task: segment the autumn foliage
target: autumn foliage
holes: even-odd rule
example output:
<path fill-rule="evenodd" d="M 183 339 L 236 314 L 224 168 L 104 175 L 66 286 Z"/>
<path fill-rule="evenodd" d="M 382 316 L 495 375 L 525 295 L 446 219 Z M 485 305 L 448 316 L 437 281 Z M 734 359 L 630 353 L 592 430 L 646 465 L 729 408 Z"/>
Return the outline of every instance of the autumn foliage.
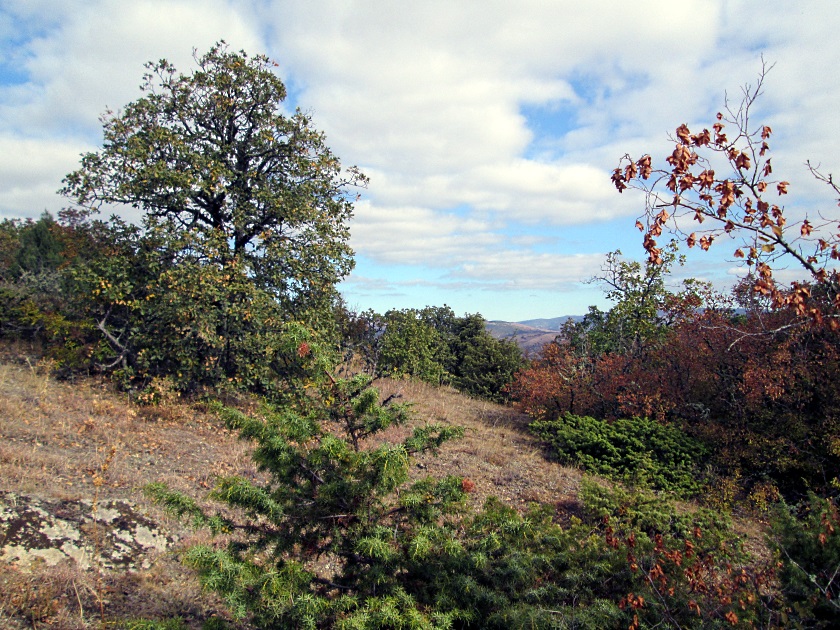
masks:
<path fill-rule="evenodd" d="M 522 371 L 512 389 L 522 409 L 541 421 L 553 421 L 568 413 L 611 421 L 643 417 L 674 427 L 705 444 L 711 456 L 706 473 L 707 497 L 729 504 L 748 495 L 758 507 L 782 496 L 796 501 L 812 490 L 826 497 L 840 489 L 840 353 L 838 349 L 840 222 L 828 212 L 787 210 L 783 204 L 791 185 L 775 175 L 770 151 L 771 127 L 752 125 L 751 112 L 767 72 L 765 66 L 755 87 L 746 86 L 738 106 L 727 105 L 710 127 L 697 131 L 682 123 L 671 138 L 673 150 L 660 161 L 648 154 L 636 159 L 625 156 L 611 175 L 617 191 L 640 190 L 645 207 L 635 226 L 642 231 L 647 260 L 645 266 L 610 257 L 600 278 L 615 306 L 606 314 L 593 308 L 582 323 L 568 325 L 556 342 L 546 347 L 528 370 Z M 676 261 L 677 245 L 708 250 L 717 243 L 734 243 L 733 258 L 744 261 L 746 274 L 730 295 L 719 294 L 700 282 L 676 292 L 665 281 Z M 792 264 L 800 268 L 807 278 L 785 286 L 774 277 L 773 267 Z M 835 195 L 840 192 L 832 177 L 809 165 L 811 173 Z"/>
<path fill-rule="evenodd" d="M 644 416 L 675 427 L 707 445 L 715 468 L 708 481 L 745 492 L 771 485 L 790 498 L 801 497 L 809 490 L 825 492 L 835 489 L 840 475 L 840 401 L 837 377 L 840 367 L 837 333 L 828 325 L 804 324 L 792 306 L 780 310 L 740 313 L 734 310 L 706 310 L 672 325 L 661 338 L 638 354 L 614 352 L 587 353 L 567 337 L 546 346 L 530 368 L 520 373 L 512 388 L 521 408 L 539 421 L 557 420 L 567 412 L 611 421 Z"/>
<path fill-rule="evenodd" d="M 645 210 L 635 226 L 643 233 L 643 244 L 651 262 L 661 262 L 662 249 L 657 240 L 667 231 L 691 248 L 697 246 L 708 251 L 716 241 L 737 241 L 732 257 L 745 261 L 752 273 L 754 290 L 772 300 L 775 306 L 790 305 L 800 314 L 821 320 L 826 313 L 808 304 L 811 289 L 807 283 L 796 283 L 788 291 L 774 280 L 773 264 L 783 258 L 801 266 L 815 283 L 828 288 L 833 308 L 840 306 L 840 281 L 835 263 L 840 259 L 840 222 L 826 213 L 809 214 L 785 211 L 784 200 L 789 191 L 789 182 L 774 175 L 770 146 L 772 127 L 765 125 L 753 128 L 750 118 L 751 109 L 759 95 L 767 70 L 765 66 L 756 85 L 745 87 L 743 98 L 737 107 L 727 105 L 710 127 L 694 133 L 683 123 L 673 135 L 674 149 L 659 166 L 648 153 L 635 160 L 627 154 L 612 174 L 612 180 L 619 193 L 631 187 L 644 192 Z M 811 173 L 835 194 L 840 196 L 840 189 L 832 178 L 808 163 Z M 828 324 L 838 326 L 833 317 Z"/>

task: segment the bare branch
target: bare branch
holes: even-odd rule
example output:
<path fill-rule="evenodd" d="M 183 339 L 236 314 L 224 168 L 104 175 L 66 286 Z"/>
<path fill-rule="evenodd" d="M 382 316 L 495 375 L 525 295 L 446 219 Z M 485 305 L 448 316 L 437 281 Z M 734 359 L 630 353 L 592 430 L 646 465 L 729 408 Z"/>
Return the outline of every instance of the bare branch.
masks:
<path fill-rule="evenodd" d="M 710 128 L 693 134 L 684 123 L 670 137 L 675 147 L 662 166 L 654 165 L 650 154 L 634 160 L 625 154 L 611 176 L 619 193 L 629 188 L 643 192 L 646 208 L 635 224 L 643 233 L 643 244 L 650 262 L 661 264 L 664 254 L 657 240 L 667 231 L 691 248 L 697 245 L 705 251 L 724 237 L 739 237 L 742 243 L 733 254 L 756 272 L 755 291 L 770 296 L 775 307 L 793 307 L 799 314 L 818 319 L 828 313 L 808 304 L 809 292 L 795 282 L 789 291 L 780 287 L 774 278 L 772 266 L 789 259 L 810 275 L 813 283 L 825 286 L 832 292 L 833 308 L 840 307 L 840 278 L 837 271 L 840 258 L 840 222 L 837 217 L 829 219 L 820 212 L 822 223 L 814 224 L 807 217 L 794 221 L 789 220 L 780 199 L 788 193 L 789 182 L 774 178 L 769 142 L 773 130 L 768 125 L 752 126 L 751 110 L 762 93 L 766 76 L 773 67 L 763 60 L 757 83 L 743 86 L 741 98 L 736 105 L 726 99 L 724 108 Z M 809 162 L 807 166 L 814 177 L 829 186 L 835 196 L 840 197 L 840 185 Z M 707 223 L 703 228 L 688 234 L 686 225 Z"/>

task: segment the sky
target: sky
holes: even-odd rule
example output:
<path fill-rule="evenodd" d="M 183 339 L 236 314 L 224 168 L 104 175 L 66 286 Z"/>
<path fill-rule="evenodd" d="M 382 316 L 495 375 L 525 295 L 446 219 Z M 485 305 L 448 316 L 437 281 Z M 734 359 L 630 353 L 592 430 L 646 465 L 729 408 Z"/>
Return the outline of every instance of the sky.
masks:
<path fill-rule="evenodd" d="M 56 193 L 64 176 L 78 167 L 80 155 L 102 146 L 100 115 L 139 98 L 144 62 L 166 58 L 184 73 L 194 67 L 192 57 L 224 39 L 232 49 L 270 56 L 289 91 L 288 105 L 308 112 L 344 165 L 358 165 L 369 177 L 350 226 L 357 267 L 340 287 L 348 306 L 357 310 L 450 305 L 457 314 L 480 313 L 488 319 L 514 321 L 585 313 L 590 304 L 607 307 L 600 285 L 587 281 L 599 273 L 606 254 L 619 248 L 628 259 L 644 259 L 640 234 L 633 226 L 645 203 L 640 194 L 617 194 L 608 177 L 623 155 L 669 155 L 668 135 L 684 122 L 693 130 L 710 127 L 726 99 L 737 101 L 745 84 L 755 83 L 764 61 L 773 65 L 752 117 L 772 127 L 774 175 L 791 182 L 787 206 L 792 213 L 836 207 L 829 194 L 815 183 L 803 164 L 807 159 L 840 174 L 840 76 L 840 11 L 835 0 L 655 0 L 582 2 L 578 0 L 365 0 L 4 0 L 0 6 L 0 218 L 33 217 L 71 205 Z M 723 290 L 734 282 L 739 271 L 728 247 L 690 253 L 688 264 L 674 275 L 707 279 Z"/>

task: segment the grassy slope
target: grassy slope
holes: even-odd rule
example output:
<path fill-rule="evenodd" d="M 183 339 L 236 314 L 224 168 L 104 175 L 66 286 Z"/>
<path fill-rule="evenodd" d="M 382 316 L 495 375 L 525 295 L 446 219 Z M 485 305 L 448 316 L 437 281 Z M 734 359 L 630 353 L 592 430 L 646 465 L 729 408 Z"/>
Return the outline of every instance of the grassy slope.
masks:
<path fill-rule="evenodd" d="M 163 480 L 198 498 L 204 496 L 218 473 L 253 473 L 246 445 L 238 442 L 213 420 L 178 404 L 143 409 L 129 404 L 125 398 L 100 381 L 57 382 L 37 368 L 7 359 L 0 361 L 0 490 L 52 500 L 71 501 L 122 499 L 133 501 L 169 530 L 180 535 L 184 544 L 199 539 L 146 502 L 140 488 L 151 481 Z M 218 600 L 202 591 L 190 571 L 180 565 L 174 553 L 156 558 L 149 570 L 118 574 L 81 570 L 70 564 L 53 567 L 35 566 L 28 571 L 0 563 L 0 628 L 54 627 L 72 629 L 102 627 L 101 621 L 108 623 L 127 618 L 144 616 L 165 618 L 175 616 L 198 621 L 225 611 Z M 116 454 L 106 471 L 102 469 L 113 446 Z M 93 482 L 95 473 L 101 474 L 105 483 L 97 489 Z"/>
<path fill-rule="evenodd" d="M 205 496 L 217 475 L 257 475 L 246 443 L 240 442 L 214 419 L 174 399 L 159 407 L 137 407 L 105 383 L 92 379 L 71 383 L 55 381 L 38 367 L 9 356 L 0 361 L 0 491 L 71 501 L 113 498 L 133 501 L 189 544 L 203 536 L 186 531 L 143 498 L 142 487 L 153 480 L 164 482 L 199 499 Z M 506 407 L 468 398 L 450 389 L 435 389 L 424 384 L 404 381 L 379 381 L 383 396 L 398 392 L 414 405 L 415 423 L 435 421 L 462 425 L 468 430 L 462 440 L 445 445 L 438 457 L 424 456 L 414 470 L 417 476 L 454 474 L 472 479 L 476 485 L 474 500 L 479 503 L 492 494 L 519 508 L 532 501 L 556 503 L 561 509 L 573 503 L 581 473 L 546 461 L 536 440 L 526 432 L 527 418 Z M 178 563 L 175 553 L 158 556 L 150 569 L 121 574 L 84 572 L 72 566 L 36 567 L 34 573 L 0 565 L 0 627 L 41 627 L 46 624 L 67 629 L 100 627 L 100 612 L 108 623 L 132 617 L 183 617 L 191 627 L 200 627 L 202 619 L 225 612 L 216 598 L 202 592 L 192 574 Z M 400 439 L 411 427 L 393 427 L 384 439 Z M 103 466 L 112 447 L 116 454 L 104 472 Z M 93 476 L 99 472 L 105 481 L 97 490 Z"/>
<path fill-rule="evenodd" d="M 60 627 L 68 630 L 119 626 L 119 621 L 137 617 L 159 618 L 182 617 L 189 628 L 198 628 L 210 616 L 227 616 L 224 607 L 214 595 L 202 592 L 194 575 L 177 561 L 177 549 L 203 540 L 206 534 L 190 532 L 149 503 L 142 493 L 143 485 L 159 480 L 202 501 L 219 475 L 259 476 L 249 456 L 249 447 L 227 431 L 218 420 L 174 399 L 156 407 L 137 407 L 106 383 L 91 378 L 72 383 L 56 381 L 34 365 L 9 354 L 0 358 L 0 490 L 56 500 L 128 499 L 180 539 L 180 547 L 155 558 L 150 569 L 128 573 L 84 572 L 74 566 L 38 567 L 26 572 L 0 562 L 0 628 Z M 383 397 L 397 392 L 414 407 L 414 423 L 441 422 L 465 426 L 465 438 L 445 445 L 437 457 L 426 455 L 416 461 L 415 476 L 455 474 L 475 481 L 473 499 L 477 505 L 493 494 L 517 509 L 535 501 L 556 505 L 559 520 L 575 510 L 581 472 L 549 461 L 537 440 L 527 432 L 528 418 L 510 408 L 469 398 L 449 388 L 434 388 L 419 382 L 382 380 L 377 383 Z M 765 553 L 760 522 L 738 518 L 736 525 L 755 554 Z M 409 433 L 411 426 L 392 427 L 381 439 L 397 440 Z M 104 472 L 103 466 L 112 447 L 116 454 Z M 105 483 L 97 489 L 93 474 L 101 474 Z"/>

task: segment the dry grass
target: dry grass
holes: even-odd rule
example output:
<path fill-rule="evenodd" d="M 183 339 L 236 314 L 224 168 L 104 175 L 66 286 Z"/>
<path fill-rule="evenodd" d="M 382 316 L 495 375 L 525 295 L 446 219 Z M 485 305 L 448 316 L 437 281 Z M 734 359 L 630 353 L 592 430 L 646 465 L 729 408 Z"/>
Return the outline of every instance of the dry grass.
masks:
<path fill-rule="evenodd" d="M 217 476 L 230 474 L 255 475 L 248 445 L 239 441 L 215 420 L 184 404 L 138 408 L 103 382 L 91 379 L 70 383 L 54 381 L 38 365 L 0 361 L 0 490 L 63 501 L 121 499 L 133 501 L 182 539 L 184 546 L 191 541 L 190 534 L 149 503 L 141 493 L 144 485 L 159 480 L 198 499 L 205 497 Z M 127 618 L 183 618 L 189 627 L 201 627 L 201 620 L 222 614 L 223 607 L 215 596 L 202 592 L 195 576 L 180 564 L 173 553 L 155 558 L 150 569 L 131 572 L 84 571 L 70 563 L 51 567 L 40 565 L 24 572 L 11 565 L 0 566 L 0 628 L 96 628 Z M 112 449 L 115 455 L 104 473 L 104 465 Z"/>
<path fill-rule="evenodd" d="M 218 475 L 257 476 L 248 444 L 238 441 L 217 420 L 176 399 L 157 407 L 138 407 L 103 381 L 88 378 L 69 384 L 49 377 L 49 366 L 7 357 L 0 362 L 0 490 L 61 501 L 123 499 L 134 501 L 188 543 L 195 538 L 147 502 L 141 491 L 145 484 L 159 480 L 198 499 L 204 498 Z M 98 575 L 69 564 L 52 567 L 41 566 L 28 573 L 9 565 L 0 568 L 0 627 L 96 628 L 105 622 L 134 617 L 166 618 L 179 615 L 191 626 L 210 616 L 222 614 L 218 600 L 202 592 L 195 577 L 171 555 L 157 557 L 149 570 Z M 467 398 L 450 389 L 436 389 L 420 383 L 384 380 L 377 383 L 384 396 L 400 391 L 403 400 L 414 404 L 414 423 L 441 422 L 465 426 L 467 435 L 461 440 L 445 445 L 438 457 L 424 456 L 417 463 L 416 476 L 457 474 L 475 481 L 474 500 L 479 503 L 492 493 L 519 507 L 530 501 L 561 501 L 575 494 L 579 473 L 546 462 L 536 442 L 523 431 L 526 419 L 508 408 Z M 411 426 L 392 428 L 384 439 L 400 439 L 409 433 Z M 113 449 L 114 455 L 103 475 L 102 468 Z"/>
<path fill-rule="evenodd" d="M 71 383 L 57 382 L 30 366 L 1 363 L 0 368 L 0 416 L 3 420 L 0 444 L 0 476 L 5 490 L 55 499 L 74 500 L 93 497 L 94 477 L 112 448 L 117 449 L 100 492 L 102 498 L 139 498 L 139 489 L 153 481 L 165 481 L 175 488 L 193 494 L 211 486 L 214 478 L 220 474 L 255 474 L 247 444 L 241 443 L 215 420 L 184 404 L 171 404 L 166 407 L 137 408 L 102 382 L 87 380 Z"/>
<path fill-rule="evenodd" d="M 418 458 L 415 476 L 432 476 L 455 475 L 470 479 L 475 483 L 474 500 L 478 505 L 490 496 L 496 496 L 516 508 L 523 508 L 530 502 L 550 503 L 565 505 L 576 497 L 581 474 L 578 470 L 561 466 L 547 459 L 538 441 L 527 432 L 528 417 L 508 407 L 470 398 L 450 388 L 434 388 L 424 383 L 412 381 L 393 381 L 386 379 L 375 383 L 385 397 L 398 392 L 404 401 L 412 403 L 415 421 L 409 426 L 390 429 L 383 439 L 394 440 L 406 436 L 413 426 L 427 422 L 437 422 L 465 427 L 465 438 L 444 445 L 438 456 L 428 455 Z"/>
<path fill-rule="evenodd" d="M 200 628 L 203 621 L 214 616 L 230 619 L 221 601 L 213 595 L 203 591 L 193 573 L 181 564 L 174 555 L 163 555 L 155 559 L 150 569 L 136 572 L 105 572 L 101 585 L 94 573 L 80 569 L 70 561 L 56 566 L 43 566 L 23 570 L 12 564 L 0 563 L 0 627 L 9 629 L 38 628 L 58 628 L 64 630 L 86 630 L 90 628 L 119 627 L 119 622 L 135 619 L 162 619 L 181 618 L 187 627 Z M 99 612 L 102 608 L 106 612 L 103 618 Z"/>
<path fill-rule="evenodd" d="M 88 500 L 123 499 L 133 501 L 168 530 L 180 536 L 182 548 L 200 539 L 201 534 L 191 534 L 150 504 L 142 494 L 143 485 L 160 480 L 202 502 L 219 475 L 259 476 L 250 457 L 250 445 L 237 440 L 218 420 L 177 399 L 157 407 L 138 407 L 103 381 L 86 379 L 71 383 L 57 381 L 48 376 L 48 367 L 0 357 L 0 490 L 58 500 Z M 390 428 L 380 439 L 392 441 L 404 439 L 417 424 L 436 422 L 464 426 L 465 438 L 445 444 L 437 456 L 424 455 L 415 462 L 414 477 L 459 475 L 474 481 L 473 501 L 477 506 L 493 494 L 519 510 L 532 501 L 556 505 L 559 517 L 575 508 L 581 472 L 550 461 L 526 429 L 528 419 L 510 408 L 466 397 L 451 389 L 431 387 L 421 382 L 382 380 L 375 382 L 383 397 L 397 393 L 413 406 L 414 418 L 408 426 Z M 200 628 L 203 619 L 226 615 L 218 598 L 201 590 L 194 574 L 180 565 L 175 552 L 155 557 L 150 569 L 131 572 L 86 572 L 71 564 L 52 567 L 40 566 L 27 573 L 11 565 L 0 566 L 0 628 L 66 628 L 70 630 L 114 626 L 120 619 L 181 617 L 190 628 Z M 112 449 L 115 454 L 103 474 L 103 467 Z"/>
<path fill-rule="evenodd" d="M 257 476 L 248 444 L 238 441 L 214 418 L 176 399 L 158 407 L 138 407 L 104 381 L 86 378 L 72 383 L 57 381 L 49 376 L 49 366 L 7 356 L 0 363 L 0 490 L 57 501 L 126 499 L 134 502 L 188 544 L 196 538 L 147 502 L 141 491 L 145 484 L 158 480 L 201 501 L 219 475 Z M 223 614 L 219 601 L 201 590 L 194 576 L 177 562 L 174 553 L 157 557 L 149 570 L 99 574 L 68 565 L 35 567 L 30 573 L 9 565 L 0 568 L 0 627 L 31 627 L 92 628 L 121 619 L 143 617 L 163 619 L 179 615 L 191 627 L 200 627 L 201 619 Z M 468 398 L 450 389 L 438 389 L 416 382 L 383 380 L 376 383 L 384 396 L 399 392 L 403 401 L 413 403 L 414 423 L 439 422 L 465 426 L 465 438 L 445 445 L 438 456 L 421 456 L 414 471 L 417 476 L 455 474 L 475 482 L 474 501 L 479 504 L 492 494 L 519 508 L 532 501 L 564 503 L 575 495 L 580 473 L 547 462 L 536 441 L 525 432 L 526 418 L 506 407 Z M 383 439 L 394 440 L 407 436 L 412 426 L 392 428 Z M 114 454 L 103 474 L 103 467 L 112 450 Z"/>

